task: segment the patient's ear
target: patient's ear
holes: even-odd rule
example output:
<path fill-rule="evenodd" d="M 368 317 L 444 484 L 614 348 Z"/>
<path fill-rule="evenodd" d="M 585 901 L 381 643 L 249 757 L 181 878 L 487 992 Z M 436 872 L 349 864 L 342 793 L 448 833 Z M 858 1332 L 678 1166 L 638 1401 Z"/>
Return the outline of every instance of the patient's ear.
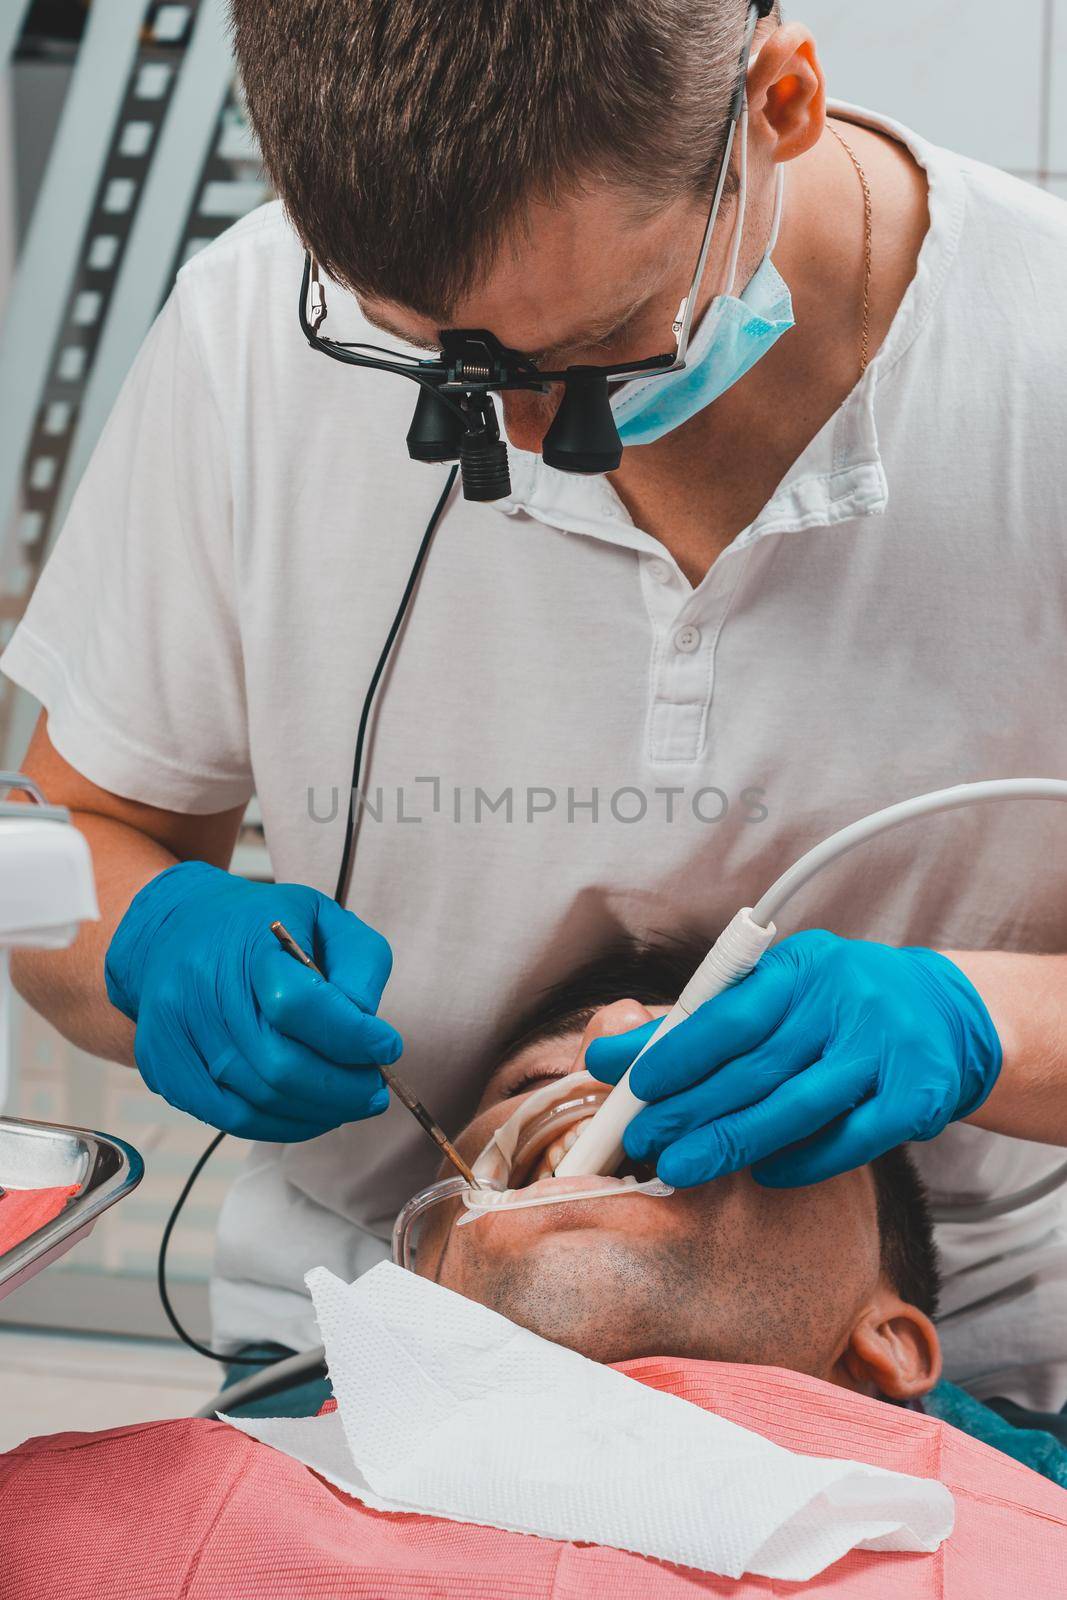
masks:
<path fill-rule="evenodd" d="M 942 1365 L 939 1337 L 931 1319 L 915 1306 L 903 1300 L 888 1286 L 882 1285 L 859 1318 L 838 1361 L 834 1376 L 839 1383 L 862 1392 L 896 1400 L 915 1398 L 929 1392 L 940 1377 Z"/>

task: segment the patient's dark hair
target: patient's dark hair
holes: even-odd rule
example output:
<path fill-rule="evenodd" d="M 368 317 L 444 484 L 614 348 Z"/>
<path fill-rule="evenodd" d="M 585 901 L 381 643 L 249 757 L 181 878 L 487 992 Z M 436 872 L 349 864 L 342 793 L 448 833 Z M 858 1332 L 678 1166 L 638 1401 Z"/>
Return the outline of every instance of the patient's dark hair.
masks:
<path fill-rule="evenodd" d="M 714 933 L 695 937 L 657 937 L 647 942 L 627 938 L 614 943 L 541 994 L 505 1043 L 499 1055 L 501 1065 L 529 1046 L 581 1030 L 597 1009 L 623 998 L 633 998 L 647 1005 L 672 1004 L 714 940 Z M 908 1150 L 903 1146 L 888 1152 L 869 1163 L 875 1187 L 883 1275 L 902 1298 L 932 1317 L 936 1315 L 940 1286 L 940 1274 L 927 1193 Z"/>

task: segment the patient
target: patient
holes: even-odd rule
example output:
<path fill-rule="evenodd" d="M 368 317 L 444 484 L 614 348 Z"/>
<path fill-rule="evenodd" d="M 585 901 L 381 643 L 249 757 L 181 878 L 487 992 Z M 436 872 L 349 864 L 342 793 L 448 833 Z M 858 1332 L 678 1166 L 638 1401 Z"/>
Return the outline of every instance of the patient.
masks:
<path fill-rule="evenodd" d="M 634 1595 L 653 1600 L 800 1594 L 813 1600 L 907 1600 L 930 1593 L 952 1600 L 1062 1597 L 1067 1563 L 1067 1495 L 1035 1473 L 920 1409 L 939 1374 L 936 1261 L 922 1188 L 905 1153 L 895 1151 L 862 1170 L 808 1190 L 762 1191 L 745 1172 L 666 1197 L 632 1195 L 490 1214 L 457 1228 L 458 1204 L 438 1207 L 419 1240 L 416 1269 L 539 1333 L 805 1454 L 850 1459 L 943 1481 L 956 1499 L 956 1529 L 935 1554 L 854 1551 L 805 1584 L 718 1577 L 614 1549 L 558 1541 L 424 1516 L 370 1511 L 293 1461 L 219 1422 L 190 1419 L 33 1440 L 0 1458 L 3 1600 L 129 1592 L 149 1600 L 187 1594 L 201 1600 L 304 1597 L 466 1600 L 476 1592 L 499 1600 Z M 576 1070 L 589 1037 L 646 1019 L 678 993 L 701 952 L 680 944 L 624 948 L 588 966 L 542 1001 L 525 1027 L 506 1047 L 459 1145 L 472 1160 L 518 1104 L 550 1078 Z M 562 1183 L 549 1176 L 570 1136 L 564 1128 L 516 1182 Z"/>

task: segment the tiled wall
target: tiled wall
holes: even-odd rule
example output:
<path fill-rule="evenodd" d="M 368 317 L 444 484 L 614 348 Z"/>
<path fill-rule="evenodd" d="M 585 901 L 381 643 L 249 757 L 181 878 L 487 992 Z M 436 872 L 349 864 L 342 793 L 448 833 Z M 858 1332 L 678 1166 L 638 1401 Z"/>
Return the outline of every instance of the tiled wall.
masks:
<path fill-rule="evenodd" d="M 813 31 L 826 72 L 830 95 L 888 114 L 933 140 L 1037 182 L 1067 196 L 1067 0 L 879 0 L 783 0 L 787 19 L 805 23 Z"/>

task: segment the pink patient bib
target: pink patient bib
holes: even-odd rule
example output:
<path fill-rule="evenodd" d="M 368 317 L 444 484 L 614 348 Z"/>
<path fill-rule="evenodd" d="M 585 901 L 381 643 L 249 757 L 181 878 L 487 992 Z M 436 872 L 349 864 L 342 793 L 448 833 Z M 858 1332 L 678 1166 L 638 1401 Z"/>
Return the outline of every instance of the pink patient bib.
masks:
<path fill-rule="evenodd" d="M 35 1439 L 0 1457 L 0 1593 L 4 1600 L 98 1600 L 102 1594 L 128 1594 L 146 1600 L 488 1600 L 694 1600 L 696 1596 L 765 1597 L 789 1595 L 859 1600 L 1059 1600 L 1067 1596 L 1067 1492 L 942 1422 L 779 1369 L 652 1358 L 619 1364 L 630 1376 L 739 1423 L 796 1452 L 861 1461 L 913 1475 L 938 1477 L 956 1497 L 956 1530 L 934 1555 L 854 1551 L 808 1584 L 784 1584 L 761 1578 L 725 1579 L 603 1547 L 566 1543 L 421 1516 L 374 1512 L 332 1489 L 302 1466 L 218 1422 L 190 1419 Z"/>

